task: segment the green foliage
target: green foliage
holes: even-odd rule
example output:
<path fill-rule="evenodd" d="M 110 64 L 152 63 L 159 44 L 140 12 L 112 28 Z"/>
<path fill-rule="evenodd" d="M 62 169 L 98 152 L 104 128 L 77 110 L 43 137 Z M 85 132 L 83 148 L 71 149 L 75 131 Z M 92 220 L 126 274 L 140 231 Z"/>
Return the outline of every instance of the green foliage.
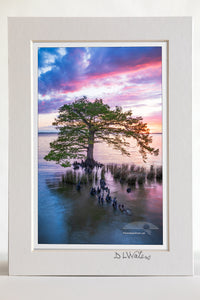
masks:
<path fill-rule="evenodd" d="M 59 131 L 57 140 L 53 141 L 50 145 L 51 150 L 45 157 L 46 160 L 51 161 L 55 161 L 63 167 L 69 167 L 71 159 L 81 159 L 88 158 L 93 159 L 93 147 L 94 143 L 106 142 L 107 144 L 115 149 L 120 150 L 123 155 L 131 156 L 128 150 L 130 144 L 127 140 L 127 138 L 133 138 L 137 141 L 137 145 L 144 161 L 147 159 L 147 153 L 158 155 L 158 150 L 150 146 L 152 139 L 147 124 L 142 122 L 142 117 L 133 118 L 131 109 L 130 111 L 123 112 L 121 107 L 116 106 L 115 109 L 111 109 L 108 105 L 103 103 L 102 99 L 97 99 L 93 102 L 91 102 L 84 97 L 69 104 L 62 105 L 59 110 L 59 115 L 53 124 Z"/>

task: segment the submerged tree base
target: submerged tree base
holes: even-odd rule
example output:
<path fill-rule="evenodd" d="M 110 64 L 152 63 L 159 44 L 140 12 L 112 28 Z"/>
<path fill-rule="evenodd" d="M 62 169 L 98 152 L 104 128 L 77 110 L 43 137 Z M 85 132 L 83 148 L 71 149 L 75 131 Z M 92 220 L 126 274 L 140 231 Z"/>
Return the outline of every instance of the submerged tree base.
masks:
<path fill-rule="evenodd" d="M 87 158 L 85 161 L 86 166 L 91 168 L 92 169 L 96 166 L 97 162 L 93 159 Z"/>
<path fill-rule="evenodd" d="M 78 167 L 84 168 L 88 170 L 91 169 L 91 170 L 95 168 L 96 167 L 100 168 L 103 167 L 103 164 L 100 163 L 92 159 L 86 159 L 84 162 L 83 160 L 80 162 L 75 161 L 73 164 L 73 168 L 76 169 L 80 168 Z"/>

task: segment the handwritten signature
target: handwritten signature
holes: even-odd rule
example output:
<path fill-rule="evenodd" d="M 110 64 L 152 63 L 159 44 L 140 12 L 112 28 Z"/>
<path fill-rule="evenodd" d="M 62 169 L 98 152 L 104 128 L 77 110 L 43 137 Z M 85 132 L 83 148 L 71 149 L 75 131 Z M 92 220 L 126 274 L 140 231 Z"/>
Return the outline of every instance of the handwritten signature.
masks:
<path fill-rule="evenodd" d="M 144 254 L 143 251 L 139 250 L 134 250 L 136 251 L 128 251 L 122 252 L 118 253 L 120 252 L 115 252 L 114 255 L 114 259 L 140 259 L 149 260 L 151 259 L 151 255 Z"/>

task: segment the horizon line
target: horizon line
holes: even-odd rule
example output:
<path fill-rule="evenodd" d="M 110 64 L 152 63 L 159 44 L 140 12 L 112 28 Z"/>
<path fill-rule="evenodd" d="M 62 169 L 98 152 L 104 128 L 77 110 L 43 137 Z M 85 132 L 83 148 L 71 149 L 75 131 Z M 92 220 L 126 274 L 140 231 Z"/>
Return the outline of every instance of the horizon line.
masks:
<path fill-rule="evenodd" d="M 55 134 L 59 133 L 59 131 L 38 131 L 38 134 Z M 151 133 L 150 131 L 150 134 L 162 134 L 162 132 L 155 132 Z"/>

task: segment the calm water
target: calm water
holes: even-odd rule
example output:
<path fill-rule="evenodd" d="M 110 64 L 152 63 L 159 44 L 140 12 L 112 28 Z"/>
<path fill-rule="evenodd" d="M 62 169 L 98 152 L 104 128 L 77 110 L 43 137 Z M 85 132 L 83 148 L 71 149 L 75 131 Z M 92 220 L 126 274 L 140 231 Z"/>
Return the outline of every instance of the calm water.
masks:
<path fill-rule="evenodd" d="M 118 203 L 124 204 L 125 208 L 129 209 L 131 215 L 124 214 L 118 210 L 114 211 L 111 204 L 104 203 L 103 207 L 99 205 L 97 199 L 89 193 L 92 185 L 83 185 L 81 191 L 77 191 L 75 186 L 67 184 L 63 185 L 61 178 L 67 170 L 52 162 L 47 162 L 42 158 L 49 152 L 49 143 L 57 138 L 57 134 L 39 134 L 39 161 L 38 184 L 38 243 L 43 244 L 162 244 L 162 184 L 155 182 L 147 183 L 143 186 L 137 186 L 132 189 L 131 193 L 127 193 L 127 185 L 115 181 L 110 172 L 106 173 L 106 184 L 110 189 L 112 198 L 117 197 Z M 135 144 L 131 143 L 131 157 L 122 156 L 118 151 L 108 147 L 104 143 L 95 145 L 94 155 L 96 160 L 105 164 L 114 163 L 120 164 L 125 163 L 130 164 L 143 165 L 148 169 L 151 165 L 158 166 L 162 165 L 161 156 L 162 134 L 155 134 L 153 137 L 153 146 L 160 149 L 160 154 L 156 157 L 150 155 L 145 165 L 142 160 Z M 151 223 L 159 228 L 148 232 L 139 230 L 140 234 L 127 234 L 123 227 L 130 223 L 139 224 L 133 222 L 144 222 L 144 224 Z"/>

